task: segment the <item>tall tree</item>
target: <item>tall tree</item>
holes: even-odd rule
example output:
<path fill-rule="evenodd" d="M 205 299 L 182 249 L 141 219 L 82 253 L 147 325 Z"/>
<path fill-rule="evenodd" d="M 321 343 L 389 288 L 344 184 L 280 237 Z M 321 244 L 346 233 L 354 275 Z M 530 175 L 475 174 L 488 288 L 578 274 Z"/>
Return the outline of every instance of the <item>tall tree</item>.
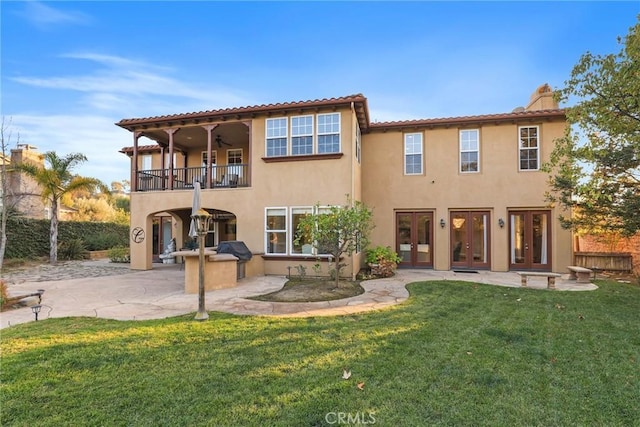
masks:
<path fill-rule="evenodd" d="M 5 119 L 3 116 L 0 126 L 0 146 L 1 150 L 0 167 L 0 199 L 0 216 L 0 270 L 2 269 L 7 240 L 6 229 L 9 210 L 8 198 L 9 188 L 8 181 L 9 177 L 8 171 L 10 158 L 7 153 L 11 137 L 11 133 L 9 129 L 10 122 L 5 125 Z"/>
<path fill-rule="evenodd" d="M 548 200 L 573 210 L 573 216 L 559 218 L 565 227 L 588 232 L 605 232 L 629 236 L 640 230 L 640 15 L 638 24 L 630 28 L 628 35 L 617 40 L 623 47 L 619 53 L 602 56 L 587 52 L 580 58 L 564 88 L 557 91 L 558 100 L 563 103 L 577 97 L 578 103 L 565 111 L 570 125 L 563 138 L 559 140 L 545 169 L 552 173 L 550 180 L 551 190 L 548 194 Z"/>
<path fill-rule="evenodd" d="M 78 176 L 71 173 L 73 168 L 86 161 L 87 157 L 79 153 L 72 153 L 60 158 L 54 151 L 44 153 L 45 165 L 39 165 L 28 163 L 15 164 L 16 169 L 33 178 L 42 190 L 42 198 L 51 203 L 50 248 L 50 263 L 54 265 L 57 261 L 58 215 L 59 200 L 67 193 L 82 189 L 86 189 L 92 192 L 98 187 L 103 193 L 110 194 L 109 188 L 98 179 Z"/>
<path fill-rule="evenodd" d="M 334 258 L 336 268 L 335 275 L 336 288 L 339 286 L 340 271 L 342 267 L 340 260 L 344 254 L 351 254 L 359 247 L 365 249 L 368 245 L 370 232 L 373 228 L 372 217 L 372 211 L 361 202 L 348 199 L 346 206 L 332 206 L 326 209 L 320 209 L 319 204 L 315 207 L 314 212 L 302 218 L 298 225 L 298 239 L 303 238 L 307 241 L 313 242 L 318 253 L 329 254 Z"/>

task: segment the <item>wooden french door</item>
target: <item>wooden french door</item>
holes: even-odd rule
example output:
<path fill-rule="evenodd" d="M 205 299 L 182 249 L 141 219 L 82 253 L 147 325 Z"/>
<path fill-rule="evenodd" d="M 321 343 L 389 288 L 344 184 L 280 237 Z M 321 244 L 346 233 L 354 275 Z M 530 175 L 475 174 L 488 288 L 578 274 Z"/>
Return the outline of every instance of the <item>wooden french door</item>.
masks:
<path fill-rule="evenodd" d="M 433 212 L 418 212 L 400 212 L 396 213 L 396 251 L 401 258 L 400 266 L 411 267 L 433 267 Z"/>
<path fill-rule="evenodd" d="M 509 211 L 510 259 L 510 269 L 515 270 L 532 270 L 551 271 L 551 216 L 549 211 Z"/>
<path fill-rule="evenodd" d="M 452 268 L 473 269 L 477 268 L 482 269 L 490 268 L 490 212 L 486 211 L 452 211 L 450 214 L 450 230 L 451 264 Z"/>

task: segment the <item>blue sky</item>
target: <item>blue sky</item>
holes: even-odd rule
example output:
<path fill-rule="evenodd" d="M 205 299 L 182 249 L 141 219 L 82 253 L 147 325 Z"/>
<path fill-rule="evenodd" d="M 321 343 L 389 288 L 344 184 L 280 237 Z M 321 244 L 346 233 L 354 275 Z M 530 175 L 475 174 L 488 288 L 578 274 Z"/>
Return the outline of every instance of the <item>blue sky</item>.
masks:
<path fill-rule="evenodd" d="M 368 97 L 371 119 L 379 121 L 500 113 L 525 105 L 534 89 L 544 83 L 560 88 L 583 53 L 606 54 L 620 52 L 617 37 L 626 35 L 640 13 L 640 2 L 244 2 L 13 1 L 0 1 L 1 27 L 1 114 L 10 125 L 12 149 L 17 141 L 37 146 L 41 152 L 54 150 L 60 155 L 79 151 L 90 159 L 76 172 L 109 182 L 129 179 L 129 159 L 118 150 L 133 143 L 131 134 L 113 124 L 121 119 L 332 97 L 361 93 Z"/>

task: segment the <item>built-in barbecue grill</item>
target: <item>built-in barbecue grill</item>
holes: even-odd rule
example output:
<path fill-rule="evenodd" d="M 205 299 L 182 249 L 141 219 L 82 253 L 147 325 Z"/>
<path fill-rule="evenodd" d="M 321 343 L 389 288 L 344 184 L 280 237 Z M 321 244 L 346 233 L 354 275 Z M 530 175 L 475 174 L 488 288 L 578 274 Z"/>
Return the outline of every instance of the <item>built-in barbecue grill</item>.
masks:
<path fill-rule="evenodd" d="M 243 241 L 223 241 L 218 244 L 217 249 L 217 253 L 222 254 L 222 253 L 231 254 L 238 258 L 237 269 L 237 279 L 241 279 L 245 277 L 245 263 L 253 257 L 251 252 Z"/>

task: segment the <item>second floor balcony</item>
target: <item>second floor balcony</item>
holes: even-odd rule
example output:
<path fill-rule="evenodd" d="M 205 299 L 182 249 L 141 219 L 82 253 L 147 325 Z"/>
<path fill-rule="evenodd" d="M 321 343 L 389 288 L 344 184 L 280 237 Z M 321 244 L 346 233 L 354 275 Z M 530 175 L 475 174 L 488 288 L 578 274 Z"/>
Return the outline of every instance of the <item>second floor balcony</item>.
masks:
<path fill-rule="evenodd" d="M 137 191 L 159 191 L 189 189 L 193 188 L 193 182 L 199 181 L 202 189 L 249 187 L 250 184 L 247 164 L 235 164 L 231 165 L 211 165 L 210 173 L 207 173 L 207 167 L 190 167 L 167 169 L 157 169 L 139 170 L 136 175 Z"/>

